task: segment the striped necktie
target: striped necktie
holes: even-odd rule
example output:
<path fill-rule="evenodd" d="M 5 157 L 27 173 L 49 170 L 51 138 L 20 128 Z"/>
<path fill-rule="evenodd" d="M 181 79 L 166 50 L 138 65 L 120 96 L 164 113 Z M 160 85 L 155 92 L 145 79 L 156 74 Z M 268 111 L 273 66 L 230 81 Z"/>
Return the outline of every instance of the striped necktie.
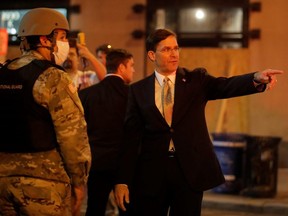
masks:
<path fill-rule="evenodd" d="M 172 95 L 170 83 L 171 82 L 169 78 L 167 77 L 165 77 L 163 81 L 163 84 L 161 97 L 163 113 L 163 117 L 164 117 L 169 126 L 171 126 L 172 119 L 173 107 Z"/>
<path fill-rule="evenodd" d="M 173 107 L 173 101 L 171 89 L 171 80 L 167 77 L 165 77 L 163 81 L 163 83 L 161 95 L 162 106 L 163 112 L 163 116 L 165 119 L 168 125 L 171 126 L 172 121 Z M 173 140 L 171 138 L 169 146 L 169 151 L 175 151 Z"/>

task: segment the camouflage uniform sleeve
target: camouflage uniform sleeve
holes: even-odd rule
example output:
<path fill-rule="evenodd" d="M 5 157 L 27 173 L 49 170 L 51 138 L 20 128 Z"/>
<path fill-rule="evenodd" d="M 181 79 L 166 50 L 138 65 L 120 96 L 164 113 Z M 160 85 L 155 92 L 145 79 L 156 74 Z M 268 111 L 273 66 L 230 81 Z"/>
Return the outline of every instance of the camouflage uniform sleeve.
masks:
<path fill-rule="evenodd" d="M 71 179 L 71 184 L 77 186 L 86 184 L 91 164 L 91 154 L 88 140 L 87 131 L 83 108 L 76 89 L 71 80 L 66 73 L 56 68 L 50 67 L 44 73 L 40 75 L 34 85 L 33 92 L 34 97 L 37 102 L 48 109 L 51 115 L 54 125 L 58 143 L 59 143 L 59 150 L 64 162 L 66 170 Z"/>

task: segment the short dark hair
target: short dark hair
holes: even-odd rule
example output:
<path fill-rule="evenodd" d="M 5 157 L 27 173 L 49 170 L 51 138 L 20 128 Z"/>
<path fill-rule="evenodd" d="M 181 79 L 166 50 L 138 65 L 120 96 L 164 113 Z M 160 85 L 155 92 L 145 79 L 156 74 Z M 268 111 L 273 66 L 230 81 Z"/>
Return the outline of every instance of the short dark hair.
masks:
<path fill-rule="evenodd" d="M 113 47 L 109 44 L 103 44 L 99 46 L 96 48 L 96 54 L 100 51 L 104 52 L 106 54 L 106 56 L 111 49 Z"/>
<path fill-rule="evenodd" d="M 32 35 L 30 36 L 26 36 L 26 40 L 29 46 L 29 50 L 37 50 L 39 48 L 40 40 L 40 35 Z M 54 34 L 54 31 L 51 31 L 53 32 L 48 35 L 46 35 L 47 39 L 51 41 L 52 42 Z"/>
<path fill-rule="evenodd" d="M 106 58 L 106 64 L 107 74 L 116 72 L 120 64 L 122 64 L 126 65 L 129 59 L 133 58 L 133 55 L 127 51 L 123 49 L 111 49 L 107 55 Z"/>
<path fill-rule="evenodd" d="M 27 43 L 29 44 L 29 50 L 36 50 L 39 46 L 40 40 L 40 36 L 26 36 Z"/>
<path fill-rule="evenodd" d="M 158 44 L 160 42 L 170 36 L 173 36 L 177 38 L 177 35 L 172 31 L 168 29 L 156 29 L 156 30 L 149 34 L 146 40 L 146 51 L 156 51 L 156 47 Z"/>

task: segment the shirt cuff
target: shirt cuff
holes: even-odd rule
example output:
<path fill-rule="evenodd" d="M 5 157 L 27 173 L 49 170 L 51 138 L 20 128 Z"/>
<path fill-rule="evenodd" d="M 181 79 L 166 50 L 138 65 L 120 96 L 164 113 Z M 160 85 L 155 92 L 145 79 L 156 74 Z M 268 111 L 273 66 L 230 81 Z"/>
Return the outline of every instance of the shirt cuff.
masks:
<path fill-rule="evenodd" d="M 263 83 L 260 82 L 255 80 L 256 79 L 253 79 L 253 83 L 255 88 L 260 92 L 262 92 L 266 90 L 266 88 L 267 84 Z"/>

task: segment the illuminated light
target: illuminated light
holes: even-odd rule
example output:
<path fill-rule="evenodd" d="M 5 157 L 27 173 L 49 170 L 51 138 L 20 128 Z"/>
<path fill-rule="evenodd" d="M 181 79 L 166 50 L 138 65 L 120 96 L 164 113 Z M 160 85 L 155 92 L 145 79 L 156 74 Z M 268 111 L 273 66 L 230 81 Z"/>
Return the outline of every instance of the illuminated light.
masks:
<path fill-rule="evenodd" d="M 16 32 L 18 31 L 14 28 L 11 28 L 9 33 L 14 34 L 18 33 Z"/>
<path fill-rule="evenodd" d="M 197 9 L 195 13 L 195 18 L 199 20 L 201 20 L 205 18 L 205 12 L 201 9 Z"/>

